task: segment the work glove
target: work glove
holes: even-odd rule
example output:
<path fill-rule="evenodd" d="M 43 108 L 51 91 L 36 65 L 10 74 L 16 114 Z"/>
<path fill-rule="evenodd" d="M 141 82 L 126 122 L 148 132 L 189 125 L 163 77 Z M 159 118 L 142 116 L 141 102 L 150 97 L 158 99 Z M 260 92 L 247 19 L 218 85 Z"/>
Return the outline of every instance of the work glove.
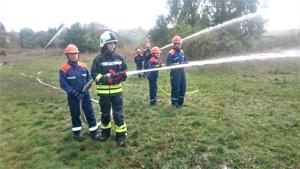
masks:
<path fill-rule="evenodd" d="M 111 77 L 116 77 L 117 74 L 115 70 L 111 69 L 109 69 L 109 73 L 111 74 Z"/>
<path fill-rule="evenodd" d="M 102 77 L 106 78 L 111 77 L 115 77 L 117 74 L 115 70 L 111 69 L 109 69 L 109 72 Z"/>
<path fill-rule="evenodd" d="M 108 73 L 102 76 L 101 77 L 97 82 L 96 84 L 108 84 L 113 82 L 111 82 L 112 80 L 111 73 Z"/>
<path fill-rule="evenodd" d="M 111 77 L 111 73 L 108 73 L 104 75 L 103 78 L 106 78 Z"/>
<path fill-rule="evenodd" d="M 84 98 L 85 94 L 81 92 L 77 91 L 76 90 L 75 96 L 77 100 L 82 100 Z"/>
<path fill-rule="evenodd" d="M 107 77 L 106 80 L 106 84 L 111 85 L 115 82 L 113 78 L 111 77 Z"/>
<path fill-rule="evenodd" d="M 127 77 L 126 72 L 127 71 L 122 71 L 118 73 L 117 74 L 115 78 L 114 78 L 117 83 L 119 83 L 126 80 Z"/>

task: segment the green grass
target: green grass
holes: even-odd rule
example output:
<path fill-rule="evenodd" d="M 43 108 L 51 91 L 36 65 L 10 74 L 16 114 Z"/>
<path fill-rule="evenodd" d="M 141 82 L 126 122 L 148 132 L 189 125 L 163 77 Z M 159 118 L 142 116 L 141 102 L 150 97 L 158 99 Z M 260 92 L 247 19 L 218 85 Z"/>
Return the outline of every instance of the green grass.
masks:
<path fill-rule="evenodd" d="M 21 71 L 27 75 L 36 75 L 37 72 L 42 71 L 39 77 L 44 81 L 58 87 L 58 70 L 61 64 L 65 62 L 64 57 L 59 57 L 36 57 L 28 58 L 22 61 L 11 61 L 5 65 L 1 65 L 0 133 L 0 168 L 54 168 L 58 169 L 71 168 L 136 168 L 221 168 L 225 166 L 232 168 L 273 168 L 278 167 L 295 169 L 300 168 L 300 102 L 300 68 L 299 58 L 258 61 L 206 66 L 186 69 L 188 84 L 188 91 L 199 90 L 195 93 L 187 94 L 186 101 L 187 106 L 181 109 L 176 109 L 170 106 L 170 97 L 159 91 L 158 96 L 158 107 L 149 107 L 148 80 L 131 77 L 124 83 L 124 110 L 128 131 L 127 147 L 117 148 L 113 137 L 106 143 L 92 141 L 88 136 L 88 131 L 85 125 L 83 131 L 86 140 L 78 143 L 72 139 L 70 118 L 65 95 L 48 87 L 41 85 L 33 78 L 22 76 Z M 169 92 L 170 88 L 167 70 L 160 73 L 158 83 L 163 90 Z M 84 56 L 84 60 L 90 66 L 94 56 Z M 94 104 L 98 122 L 100 117 L 99 106 Z M 133 71 L 134 65 L 130 64 L 129 68 Z M 93 88 L 93 97 L 97 98 Z"/>

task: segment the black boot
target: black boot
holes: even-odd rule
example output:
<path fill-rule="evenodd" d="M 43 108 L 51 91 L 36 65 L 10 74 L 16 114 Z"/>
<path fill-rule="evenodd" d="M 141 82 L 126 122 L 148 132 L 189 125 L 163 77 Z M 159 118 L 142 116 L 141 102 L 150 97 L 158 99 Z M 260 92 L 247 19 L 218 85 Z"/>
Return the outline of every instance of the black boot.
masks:
<path fill-rule="evenodd" d="M 83 137 L 79 134 L 81 133 L 77 133 L 73 135 L 73 138 L 77 141 L 83 141 Z"/>
<path fill-rule="evenodd" d="M 120 133 L 116 133 L 116 139 L 118 148 L 119 147 L 124 147 L 125 145 L 125 141 L 127 133 L 126 132 L 122 132 Z"/>
<path fill-rule="evenodd" d="M 94 140 L 99 140 L 100 139 L 100 135 L 98 131 L 98 129 L 94 131 L 92 131 L 90 132 L 91 138 Z"/>
<path fill-rule="evenodd" d="M 125 145 L 125 140 L 117 140 L 117 146 L 120 147 L 124 147 Z"/>
<path fill-rule="evenodd" d="M 156 105 L 156 101 L 150 101 L 150 106 L 155 106 Z"/>
<path fill-rule="evenodd" d="M 110 137 L 110 128 L 106 129 L 102 129 L 101 134 L 99 138 L 99 141 L 104 142 Z"/>
<path fill-rule="evenodd" d="M 181 107 L 185 106 L 184 105 L 184 97 L 180 97 L 182 98 L 179 98 L 178 105 Z"/>
<path fill-rule="evenodd" d="M 177 103 L 172 103 L 172 106 L 176 108 L 181 108 L 181 106 Z"/>
<path fill-rule="evenodd" d="M 109 137 L 110 136 L 104 135 L 100 135 L 99 140 L 101 142 L 105 142 Z"/>
<path fill-rule="evenodd" d="M 97 135 L 93 135 L 92 138 L 92 139 L 96 141 L 96 140 L 100 140 L 100 134 L 95 134 Z"/>

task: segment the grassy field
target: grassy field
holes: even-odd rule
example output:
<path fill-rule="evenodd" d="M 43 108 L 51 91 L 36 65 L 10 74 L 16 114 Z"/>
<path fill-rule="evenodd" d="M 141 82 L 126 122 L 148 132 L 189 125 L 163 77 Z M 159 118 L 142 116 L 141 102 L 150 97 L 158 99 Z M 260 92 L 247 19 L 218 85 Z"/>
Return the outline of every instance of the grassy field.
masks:
<path fill-rule="evenodd" d="M 188 93 L 186 99 L 187 106 L 181 109 L 176 109 L 170 106 L 170 97 L 159 90 L 158 95 L 158 107 L 149 107 L 148 80 L 130 76 L 124 85 L 124 111 L 128 129 L 128 136 L 126 148 L 117 148 L 113 137 L 106 143 L 95 142 L 89 138 L 87 126 L 83 127 L 83 133 L 86 139 L 80 143 L 72 139 L 70 118 L 65 95 L 58 91 L 38 83 L 34 78 L 24 76 L 20 73 L 28 75 L 39 76 L 43 81 L 58 87 L 58 70 L 61 64 L 65 62 L 64 56 L 59 57 L 28 57 L 23 60 L 16 60 L 1 65 L 0 132 L 0 168 L 11 169 L 56 168 L 54 169 L 77 168 L 93 169 L 98 168 L 200 168 L 240 168 L 244 169 L 257 168 L 281 168 L 300 169 L 300 69 L 299 58 L 258 61 L 206 66 L 186 69 L 188 84 L 188 92 L 199 90 L 195 93 Z M 168 77 L 168 71 L 160 72 L 158 86 L 167 92 L 171 91 Z M 82 59 L 90 66 L 94 56 L 83 56 Z M 99 105 L 93 104 L 98 121 L 100 120 Z M 93 97 L 96 98 L 95 90 L 93 86 Z M 130 70 L 134 70 L 134 65 L 130 64 Z M 39 75 L 35 73 L 42 71 Z"/>

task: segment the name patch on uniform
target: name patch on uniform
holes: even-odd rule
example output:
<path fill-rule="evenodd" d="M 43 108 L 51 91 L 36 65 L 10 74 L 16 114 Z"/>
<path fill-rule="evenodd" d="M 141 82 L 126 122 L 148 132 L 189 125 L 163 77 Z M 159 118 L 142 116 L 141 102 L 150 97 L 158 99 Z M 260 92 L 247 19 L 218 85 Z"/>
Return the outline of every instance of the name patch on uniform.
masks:
<path fill-rule="evenodd" d="M 102 62 L 102 64 L 101 62 L 102 66 L 107 66 L 120 65 L 122 64 L 122 61 L 114 61 L 112 62 Z"/>
<path fill-rule="evenodd" d="M 73 76 L 71 77 L 67 77 L 67 79 L 75 79 L 76 77 L 77 76 Z"/>

